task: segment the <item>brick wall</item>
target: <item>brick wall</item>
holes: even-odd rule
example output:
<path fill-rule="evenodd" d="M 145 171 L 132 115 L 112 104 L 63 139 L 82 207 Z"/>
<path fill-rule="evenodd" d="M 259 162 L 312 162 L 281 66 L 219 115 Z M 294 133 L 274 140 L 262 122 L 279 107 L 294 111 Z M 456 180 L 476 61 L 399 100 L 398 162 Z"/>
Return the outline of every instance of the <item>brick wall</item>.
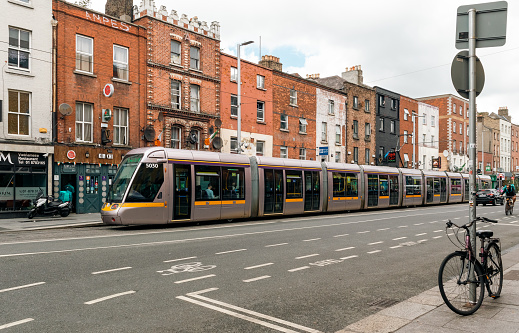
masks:
<path fill-rule="evenodd" d="M 414 113 L 418 114 L 418 101 L 414 99 L 404 96 L 400 96 L 400 133 L 399 144 L 401 148 L 400 151 L 400 156 L 405 167 L 412 167 L 413 146 L 412 142 L 413 138 L 409 135 L 413 133 L 413 129 L 412 114 Z M 418 137 L 419 126 L 419 122 L 421 118 L 416 118 L 415 121 L 417 122 L 414 129 L 417 132 L 416 135 Z M 404 163 L 404 154 L 407 154 L 408 158 L 411 163 Z M 405 131 L 407 131 L 407 143 L 404 144 L 405 137 L 404 136 Z M 416 146 L 415 154 L 418 154 L 418 146 Z M 404 114 L 407 110 L 407 116 Z M 416 141 L 419 142 L 420 140 Z"/>
<path fill-rule="evenodd" d="M 359 159 L 358 164 L 370 164 L 375 163 L 378 157 L 378 153 L 376 145 L 376 137 L 378 131 L 376 121 L 376 107 L 375 90 L 367 86 L 354 84 L 349 82 L 344 83 L 347 94 L 346 129 L 346 153 L 348 157 L 347 163 L 351 163 L 352 159 L 352 155 L 356 146 L 359 152 Z M 359 127 L 358 139 L 353 137 L 352 127 L 354 119 L 358 121 Z M 371 136 L 366 140 L 365 126 L 366 122 L 371 124 Z M 356 110 L 353 107 L 353 97 L 358 96 L 359 106 Z M 371 161 L 365 161 L 365 149 L 370 149 Z M 366 100 L 369 101 L 369 111 L 365 111 L 365 106 Z M 375 158 L 371 157 L 375 154 Z"/>

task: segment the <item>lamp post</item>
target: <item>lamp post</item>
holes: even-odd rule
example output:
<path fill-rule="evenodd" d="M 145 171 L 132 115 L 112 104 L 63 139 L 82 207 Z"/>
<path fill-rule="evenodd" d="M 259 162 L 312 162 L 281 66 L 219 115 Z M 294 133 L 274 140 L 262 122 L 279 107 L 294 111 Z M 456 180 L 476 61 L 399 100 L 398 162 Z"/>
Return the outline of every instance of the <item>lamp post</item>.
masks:
<path fill-rule="evenodd" d="M 237 91 L 237 102 L 238 114 L 237 123 L 238 121 L 237 130 L 237 153 L 240 154 L 242 150 L 241 147 L 241 66 L 240 51 L 240 47 L 243 46 L 253 43 L 253 41 L 248 41 L 237 45 L 237 82 L 238 86 Z"/>
<path fill-rule="evenodd" d="M 484 126 L 486 125 L 481 124 L 482 126 L 482 132 L 481 130 L 482 140 L 481 144 L 482 148 L 482 155 L 481 159 L 482 163 L 482 174 L 485 175 L 485 171 L 484 156 L 484 135 L 483 135 L 485 130 L 484 130 L 485 128 L 491 131 L 492 129 L 488 127 Z"/>

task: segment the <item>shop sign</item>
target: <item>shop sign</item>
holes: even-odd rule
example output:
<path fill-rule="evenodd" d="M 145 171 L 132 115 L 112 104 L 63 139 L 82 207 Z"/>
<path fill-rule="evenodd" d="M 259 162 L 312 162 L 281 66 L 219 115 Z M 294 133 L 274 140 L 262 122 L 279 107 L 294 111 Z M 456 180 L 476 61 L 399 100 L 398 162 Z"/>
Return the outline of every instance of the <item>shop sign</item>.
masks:
<path fill-rule="evenodd" d="M 71 160 L 75 159 L 76 155 L 75 151 L 73 150 L 69 150 L 67 153 L 67 158 Z"/>
<path fill-rule="evenodd" d="M 106 84 L 103 89 L 103 93 L 105 97 L 111 97 L 113 95 L 114 91 L 114 86 L 111 84 Z"/>
<path fill-rule="evenodd" d="M 10 152 L 0 151 L 0 165 L 6 166 L 45 166 L 48 160 L 41 154 L 36 153 L 14 152 Z"/>

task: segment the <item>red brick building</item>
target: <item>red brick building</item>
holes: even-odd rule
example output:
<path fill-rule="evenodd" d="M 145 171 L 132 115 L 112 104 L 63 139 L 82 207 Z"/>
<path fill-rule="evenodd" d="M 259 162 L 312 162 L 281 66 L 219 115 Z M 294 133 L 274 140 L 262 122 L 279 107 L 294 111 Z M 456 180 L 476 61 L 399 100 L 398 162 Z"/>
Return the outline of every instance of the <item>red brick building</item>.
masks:
<path fill-rule="evenodd" d="M 515 176 L 515 174 L 519 174 L 519 125 L 513 124 L 512 122 L 511 127 L 511 171 Z"/>
<path fill-rule="evenodd" d="M 56 139 L 53 190 L 55 195 L 68 184 L 75 186 L 74 206 L 78 213 L 98 212 L 107 195 L 107 191 L 122 156 L 131 149 L 144 145 L 141 129 L 145 126 L 145 99 L 146 65 L 143 57 L 146 47 L 146 31 L 140 26 L 74 5 L 63 0 L 53 0 L 53 14 L 57 22 L 54 33 L 53 44 L 55 55 L 54 81 L 56 94 L 54 98 L 56 126 Z"/>
<path fill-rule="evenodd" d="M 419 101 L 402 95 L 400 97 L 400 125 L 399 152 L 402 163 L 399 167 L 412 168 L 413 142 L 412 134 L 415 132 L 416 137 L 418 137 L 418 125 L 421 118 L 415 118 L 416 124 L 414 129 L 412 118 L 413 114 L 418 114 Z M 415 145 L 415 153 L 418 157 L 418 145 Z"/>
<path fill-rule="evenodd" d="M 241 137 L 243 153 L 250 156 L 272 156 L 274 119 L 273 114 L 273 77 L 272 70 L 245 60 L 241 59 L 241 119 Z M 222 126 L 220 136 L 223 141 L 222 152 L 235 152 L 237 147 L 237 116 L 238 112 L 237 83 L 237 57 L 222 53 L 220 58 L 221 64 L 221 89 L 220 93 Z"/>
<path fill-rule="evenodd" d="M 213 22 L 209 27 L 206 22 L 200 21 L 195 17 L 188 19 L 185 14 L 178 16 L 174 9 L 169 15 L 164 5 L 157 11 L 154 0 L 142 1 L 140 7 L 134 12 L 134 23 L 146 28 L 147 42 L 144 61 L 148 65 L 145 78 L 146 104 L 146 128 L 151 135 L 148 145 L 153 145 L 155 139 L 161 139 L 161 146 L 183 149 L 206 150 L 218 150 L 207 140 L 215 130 L 215 120 L 220 118 L 220 48 L 219 23 Z"/>

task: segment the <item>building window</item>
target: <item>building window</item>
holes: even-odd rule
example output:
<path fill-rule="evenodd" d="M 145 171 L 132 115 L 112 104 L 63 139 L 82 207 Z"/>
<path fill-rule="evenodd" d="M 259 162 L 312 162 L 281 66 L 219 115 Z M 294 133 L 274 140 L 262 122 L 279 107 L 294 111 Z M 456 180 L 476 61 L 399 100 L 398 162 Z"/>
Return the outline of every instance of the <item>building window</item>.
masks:
<path fill-rule="evenodd" d="M 336 131 L 335 140 L 336 144 L 341 144 L 341 127 L 340 125 L 336 125 Z"/>
<path fill-rule="evenodd" d="M 435 116 L 433 115 L 431 115 L 431 127 L 435 127 Z"/>
<path fill-rule="evenodd" d="M 281 146 L 280 149 L 280 157 L 283 158 L 288 158 L 287 149 L 287 147 L 285 146 Z"/>
<path fill-rule="evenodd" d="M 230 140 L 230 152 L 233 153 L 237 153 L 238 145 L 237 137 L 231 137 Z"/>
<path fill-rule="evenodd" d="M 117 79 L 128 81 L 129 79 L 128 55 L 128 48 L 115 45 L 113 47 L 113 77 Z"/>
<path fill-rule="evenodd" d="M 379 96 L 379 106 L 381 107 L 385 107 L 385 100 L 384 96 L 380 95 Z"/>
<path fill-rule="evenodd" d="M 459 133 L 462 134 L 463 132 L 463 123 L 460 123 L 459 129 Z"/>
<path fill-rule="evenodd" d="M 280 117 L 280 129 L 283 130 L 287 130 L 288 132 L 288 116 L 285 114 L 281 114 Z"/>
<path fill-rule="evenodd" d="M 257 75 L 257 88 L 261 89 L 265 89 L 265 77 L 260 75 Z"/>
<path fill-rule="evenodd" d="M 359 97 L 355 96 L 353 98 L 353 107 L 354 109 L 358 109 L 358 98 Z"/>
<path fill-rule="evenodd" d="M 307 133 L 307 124 L 308 126 L 307 120 L 303 118 L 299 118 L 299 132 L 302 133 Z"/>
<path fill-rule="evenodd" d="M 396 129 L 395 122 L 396 121 L 392 120 L 390 122 L 390 132 L 391 134 L 395 134 Z"/>
<path fill-rule="evenodd" d="M 114 144 L 127 145 L 128 143 L 127 139 L 128 135 L 128 109 L 118 108 L 114 108 L 114 114 L 113 131 L 114 129 L 113 140 Z"/>
<path fill-rule="evenodd" d="M 365 138 L 368 139 L 370 138 L 371 132 L 371 124 L 369 123 L 365 123 Z"/>
<path fill-rule="evenodd" d="M 200 68 L 200 49 L 196 47 L 191 46 L 190 49 L 190 68 L 193 69 L 199 70 Z"/>
<path fill-rule="evenodd" d="M 238 116 L 238 100 L 237 96 L 233 95 L 231 95 L 231 116 L 236 117 Z"/>
<path fill-rule="evenodd" d="M 457 129 L 456 123 L 457 122 L 453 122 L 453 133 L 456 133 L 456 127 Z"/>
<path fill-rule="evenodd" d="M 181 82 L 173 80 L 171 80 L 171 104 L 172 108 L 179 109 L 181 109 Z"/>
<path fill-rule="evenodd" d="M 321 141 L 323 142 L 327 142 L 327 124 L 326 122 L 322 122 L 321 131 Z"/>
<path fill-rule="evenodd" d="M 9 27 L 8 63 L 9 66 L 21 69 L 29 69 L 30 49 L 30 37 L 31 33 L 28 31 L 18 29 Z"/>
<path fill-rule="evenodd" d="M 368 165 L 370 164 L 370 149 L 366 148 L 365 151 L 365 164 Z"/>
<path fill-rule="evenodd" d="M 200 86 L 196 85 L 190 85 L 190 110 L 193 112 L 200 112 Z"/>
<path fill-rule="evenodd" d="M 265 106 L 265 103 L 261 101 L 257 101 L 257 121 L 262 122 L 264 122 L 265 118 L 264 117 Z"/>
<path fill-rule="evenodd" d="M 334 101 L 332 100 L 328 100 L 328 113 L 332 115 L 334 114 Z"/>
<path fill-rule="evenodd" d="M 456 140 L 453 140 L 453 153 L 456 153 Z"/>
<path fill-rule="evenodd" d="M 191 143 L 191 149 L 195 150 L 199 150 L 200 148 L 200 141 L 201 139 L 200 130 L 196 129 L 191 129 L 190 132 L 190 136 L 192 136 L 194 140 Z"/>
<path fill-rule="evenodd" d="M 426 134 L 423 134 L 422 145 L 425 146 L 426 140 Z"/>
<path fill-rule="evenodd" d="M 264 148 L 265 142 L 263 141 L 258 141 L 260 140 L 256 141 L 256 156 L 263 156 L 264 154 Z"/>
<path fill-rule="evenodd" d="M 397 110 L 398 106 L 398 104 L 397 99 L 391 99 L 391 109 L 393 110 Z"/>
<path fill-rule="evenodd" d="M 384 132 L 384 118 L 379 118 L 379 131 Z"/>
<path fill-rule="evenodd" d="M 76 35 L 76 70 L 82 71 L 84 72 L 93 73 L 93 39 L 91 38 L 79 35 Z"/>
<path fill-rule="evenodd" d="M 19 135 L 30 135 L 30 112 L 31 108 L 30 101 L 30 93 L 24 92 L 8 90 L 8 134 Z"/>
<path fill-rule="evenodd" d="M 456 114 L 456 105 L 454 102 L 453 107 L 453 113 Z"/>
<path fill-rule="evenodd" d="M 235 67 L 231 67 L 230 70 L 230 80 L 234 82 L 238 81 L 237 80 L 238 75 L 237 68 Z"/>
<path fill-rule="evenodd" d="M 181 64 L 181 43 L 177 41 L 173 41 L 172 39 L 171 44 L 171 60 L 170 60 L 172 64 L 179 65 Z"/>
<path fill-rule="evenodd" d="M 422 117 L 422 123 L 423 125 L 427 125 L 427 116 L 425 113 Z"/>
<path fill-rule="evenodd" d="M 434 137 L 435 139 L 434 135 L 431 135 L 431 146 L 433 147 L 437 146 L 436 145 L 434 141 Z"/>
<path fill-rule="evenodd" d="M 341 153 L 340 151 L 336 151 L 335 154 L 335 161 L 336 163 L 340 163 L 341 161 Z"/>
<path fill-rule="evenodd" d="M 379 158 L 384 158 L 384 148 L 385 147 L 381 146 L 379 148 Z"/>
<path fill-rule="evenodd" d="M 358 138 L 358 122 L 357 120 L 353 120 L 353 126 L 352 130 L 353 138 Z"/>
<path fill-rule="evenodd" d="M 365 102 L 365 112 L 370 112 L 370 101 L 366 99 Z"/>
<path fill-rule="evenodd" d="M 358 147 L 354 147 L 353 150 L 353 161 L 354 163 L 358 163 Z"/>
<path fill-rule="evenodd" d="M 403 138 L 404 138 L 403 141 L 404 143 L 408 143 L 408 131 L 406 130 L 404 130 L 403 135 L 404 133 Z"/>
<path fill-rule="evenodd" d="M 81 142 L 92 142 L 93 118 L 93 104 L 82 103 L 78 102 L 80 103 L 76 103 L 76 141 Z"/>
<path fill-rule="evenodd" d="M 407 121 L 408 119 L 409 111 L 406 109 L 404 109 L 404 112 L 403 119 Z"/>
<path fill-rule="evenodd" d="M 298 106 L 297 105 L 297 91 L 295 89 L 291 89 L 290 92 L 290 105 Z"/>
<path fill-rule="evenodd" d="M 177 126 L 173 126 L 172 128 L 171 126 L 171 148 L 178 149 L 182 148 L 181 147 L 181 136 L 182 130 L 181 132 L 181 127 Z"/>
<path fill-rule="evenodd" d="M 300 148 L 299 151 L 299 159 L 302 160 L 306 160 L 306 148 Z"/>
<path fill-rule="evenodd" d="M 459 107 L 459 114 L 462 115 L 463 115 L 463 108 L 461 104 Z"/>

